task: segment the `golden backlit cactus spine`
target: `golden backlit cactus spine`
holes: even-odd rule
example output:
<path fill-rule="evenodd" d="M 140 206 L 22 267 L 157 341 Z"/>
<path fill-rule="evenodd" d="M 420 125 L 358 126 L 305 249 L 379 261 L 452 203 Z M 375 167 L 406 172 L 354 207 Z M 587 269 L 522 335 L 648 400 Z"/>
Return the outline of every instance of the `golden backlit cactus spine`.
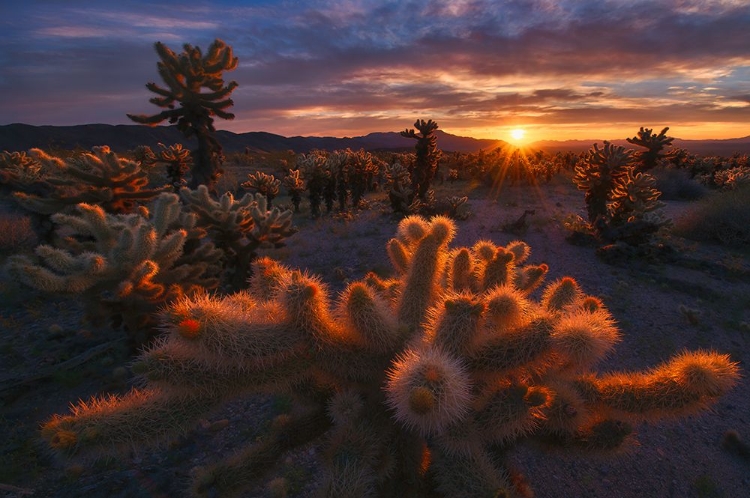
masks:
<path fill-rule="evenodd" d="M 107 319 L 117 326 L 122 323 L 135 343 L 140 343 L 155 334 L 154 314 L 171 300 L 213 288 L 218 285 L 219 261 L 222 255 L 211 243 L 200 243 L 206 232 L 196 226 L 196 216 L 182 212 L 177 194 L 163 193 L 152 202 L 149 209 L 142 207 L 136 214 L 108 214 L 100 206 L 82 203 L 77 206 L 74 214 L 53 214 L 52 219 L 63 237 L 58 237 L 56 245 L 40 245 L 35 249 L 36 259 L 23 255 L 10 256 L 7 265 L 9 274 L 24 284 L 45 292 L 77 295 L 83 300 L 88 319 L 95 322 Z"/>
<path fill-rule="evenodd" d="M 186 209 L 197 215 L 197 224 L 206 230 L 211 239 L 223 253 L 224 274 L 228 284 L 235 290 L 247 287 L 252 261 L 257 258 L 259 249 L 277 248 L 285 246 L 285 239 L 297 232 L 296 228 L 292 226 L 292 211 L 275 208 L 270 209 L 264 196 L 260 194 L 246 194 L 237 200 L 229 191 L 216 200 L 211 197 L 208 187 L 201 185 L 195 190 L 184 188 L 179 192 Z"/>
<path fill-rule="evenodd" d="M 31 184 L 14 192 L 13 197 L 20 206 L 31 213 L 33 222 L 40 240 L 52 242 L 53 226 L 50 222 L 50 216 L 57 213 L 70 211 L 73 207 L 80 203 L 94 204 L 102 207 L 106 212 L 116 214 L 125 214 L 134 212 L 139 204 L 151 200 L 168 188 L 148 188 L 148 175 L 139 163 L 117 156 L 108 146 L 92 147 L 92 151 L 63 159 L 46 153 L 39 149 L 31 149 L 28 156 L 44 174 Z"/>
<path fill-rule="evenodd" d="M 572 277 L 561 278 L 542 288 L 539 302 L 531 297 L 549 269 L 546 265 L 526 265 L 531 249 L 519 240 L 502 247 L 486 239 L 469 248 L 451 248 L 456 226 L 448 218 L 405 217 L 387 248 L 396 272 L 390 280 L 371 276 L 351 283 L 335 298 L 319 279 L 266 258 L 256 260 L 250 289 L 224 297 L 199 296 L 180 300 L 161 315 L 165 336 L 140 358 L 134 369 L 144 377 L 145 386 L 125 395 L 77 404 L 70 415 L 56 416 L 41 431 L 53 447 L 70 454 L 102 451 L 149 443 L 183 432 L 216 404 L 248 392 L 285 393 L 295 400 L 293 412 L 273 419 L 268 437 L 196 473 L 192 491 L 198 495 L 227 495 L 239 487 L 256 485 L 287 449 L 317 440 L 326 473 L 321 483 L 320 496 L 390 496 L 431 497 L 529 496 L 529 489 L 505 464 L 506 453 L 519 439 L 538 438 L 573 449 L 615 449 L 623 443 L 636 421 L 686 415 L 702 410 L 731 388 L 738 378 L 737 365 L 717 352 L 686 352 L 646 372 L 593 373 L 591 368 L 611 353 L 621 334 L 602 301 L 586 294 Z"/>

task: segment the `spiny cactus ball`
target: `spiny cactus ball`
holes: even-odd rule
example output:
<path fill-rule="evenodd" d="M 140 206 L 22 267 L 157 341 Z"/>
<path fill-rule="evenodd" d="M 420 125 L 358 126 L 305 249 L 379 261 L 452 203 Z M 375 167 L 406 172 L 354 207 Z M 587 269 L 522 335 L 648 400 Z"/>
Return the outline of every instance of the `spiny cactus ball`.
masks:
<path fill-rule="evenodd" d="M 523 438 L 540 438 L 572 449 L 614 449 L 631 433 L 633 421 L 699 412 L 729 389 L 737 379 L 739 369 L 727 356 L 712 352 L 685 353 L 646 372 L 595 373 L 590 368 L 610 354 L 621 333 L 601 300 L 586 294 L 572 277 L 561 278 L 541 290 L 539 301 L 532 294 L 549 268 L 545 265 L 525 265 L 531 250 L 520 240 L 501 248 L 487 239 L 469 248 L 449 248 L 457 227 L 447 218 L 408 217 L 400 223 L 396 237 L 387 246 L 395 268 L 395 277 L 385 280 L 372 275 L 351 284 L 334 299 L 320 279 L 263 257 L 256 261 L 249 290 L 223 297 L 202 296 L 184 299 L 161 315 L 165 338 L 141 356 L 134 369 L 145 379 L 145 386 L 127 395 L 78 404 L 70 415 L 54 417 L 42 430 L 50 445 L 68 454 L 93 449 L 116 449 L 158 441 L 189 429 L 190 423 L 227 400 L 251 392 L 284 393 L 296 400 L 292 412 L 273 421 L 270 435 L 243 450 L 197 472 L 192 492 L 225 496 L 237 488 L 263 485 L 262 478 L 286 450 L 317 440 L 326 476 L 319 482 L 322 497 L 398 496 L 427 497 L 526 496 L 530 488 L 504 463 L 508 449 Z"/>

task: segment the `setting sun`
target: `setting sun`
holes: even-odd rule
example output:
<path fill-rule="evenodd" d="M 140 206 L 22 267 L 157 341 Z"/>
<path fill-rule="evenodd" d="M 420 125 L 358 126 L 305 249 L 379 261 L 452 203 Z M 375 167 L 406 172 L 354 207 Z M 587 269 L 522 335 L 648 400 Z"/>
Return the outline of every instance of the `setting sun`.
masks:
<path fill-rule="evenodd" d="M 525 136 L 526 132 L 524 129 L 517 128 L 510 131 L 511 138 L 516 142 L 519 142 L 523 140 Z"/>

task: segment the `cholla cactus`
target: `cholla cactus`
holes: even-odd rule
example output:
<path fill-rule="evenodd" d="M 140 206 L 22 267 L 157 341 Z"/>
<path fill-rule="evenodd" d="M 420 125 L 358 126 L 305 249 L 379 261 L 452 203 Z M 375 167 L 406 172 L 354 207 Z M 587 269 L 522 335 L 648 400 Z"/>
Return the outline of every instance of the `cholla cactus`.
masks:
<path fill-rule="evenodd" d="M 205 228 L 212 240 L 224 253 L 223 260 L 225 277 L 229 285 L 236 290 L 247 286 L 253 260 L 257 258 L 257 251 L 262 248 L 279 248 L 285 244 L 284 240 L 298 231 L 292 225 L 292 211 L 275 208 L 269 210 L 265 198 L 259 194 L 246 194 L 240 199 L 236 200 L 231 193 L 227 192 L 217 201 L 210 196 L 207 186 L 202 185 L 196 190 L 184 188 L 179 192 L 188 209 L 198 216 L 198 226 Z"/>
<path fill-rule="evenodd" d="M 70 294 L 81 297 L 86 307 L 87 318 L 96 322 L 108 318 L 116 326 L 122 323 L 136 344 L 143 342 L 155 333 L 154 313 L 171 300 L 214 288 L 218 285 L 219 261 L 221 254 L 211 243 L 200 243 L 206 232 L 196 226 L 196 215 L 182 213 L 178 195 L 163 193 L 153 201 L 150 211 L 144 207 L 137 213 L 122 215 L 108 214 L 99 206 L 82 203 L 76 207 L 77 214 L 54 214 L 52 219 L 67 238 L 58 238 L 58 246 L 42 245 L 36 248 L 36 260 L 24 255 L 10 256 L 7 266 L 10 274 L 24 284 L 45 292 Z"/>
<path fill-rule="evenodd" d="M 13 195 L 21 206 L 33 212 L 48 215 L 62 211 L 66 208 L 81 203 L 97 204 L 109 213 L 124 214 L 133 212 L 139 203 L 149 201 L 165 190 L 164 188 L 148 189 L 148 177 L 146 172 L 134 161 L 118 157 L 108 146 L 92 147 L 92 152 L 69 158 L 64 161 L 35 148 L 30 151 L 40 162 L 54 164 L 56 169 L 56 175 L 48 177 L 46 181 L 55 188 L 52 193 L 43 197 L 19 192 Z"/>
<path fill-rule="evenodd" d="M 44 172 L 41 164 L 33 155 L 28 155 L 24 152 L 12 152 L 2 151 L 0 155 L 0 191 L 7 193 L 15 191 L 20 191 L 28 193 L 43 194 L 50 190 L 49 186 L 44 183 Z"/>
<path fill-rule="evenodd" d="M 257 170 L 254 174 L 248 174 L 248 180 L 240 185 L 246 189 L 256 192 L 264 196 L 266 199 L 268 207 L 272 207 L 272 201 L 279 193 L 279 189 L 281 182 L 272 175 L 268 175 Z"/>
<path fill-rule="evenodd" d="M 176 143 L 168 147 L 160 143 L 161 148 L 159 155 L 154 157 L 153 164 L 165 165 L 169 183 L 174 191 L 176 193 L 187 184 L 185 177 L 192 164 L 192 159 L 189 150 L 183 148 L 182 144 Z"/>
<path fill-rule="evenodd" d="M 289 195 L 293 204 L 295 213 L 299 213 L 300 209 L 301 195 L 304 191 L 306 187 L 304 182 L 300 176 L 300 171 L 290 169 L 288 174 L 283 178 L 283 184 Z"/>
<path fill-rule="evenodd" d="M 665 136 L 670 127 L 665 127 L 658 135 L 654 135 L 652 129 L 645 129 L 641 127 L 636 137 L 628 138 L 627 142 L 648 149 L 644 151 L 640 151 L 635 154 L 635 158 L 638 163 L 638 169 L 644 171 L 654 168 L 664 156 L 662 152 L 664 148 L 672 145 L 674 138 Z"/>
<path fill-rule="evenodd" d="M 385 169 L 386 187 L 391 207 L 395 213 L 408 213 L 411 200 L 414 197 L 408 170 L 398 162 L 391 165 L 386 165 Z"/>
<path fill-rule="evenodd" d="M 167 120 L 172 124 L 176 123 L 179 130 L 187 137 L 195 136 L 198 142 L 197 157 L 192 169 L 190 187 L 195 188 L 203 183 L 208 186 L 210 191 L 214 191 L 216 182 L 222 173 L 221 165 L 223 161 L 222 147 L 214 137 L 213 116 L 231 120 L 235 115 L 226 111 L 234 104 L 229 95 L 238 85 L 234 80 L 225 85 L 222 72 L 234 70 L 238 64 L 238 59 L 233 56 L 232 48 L 217 38 L 209 47 L 205 56 L 200 49 L 189 44 L 184 44 L 184 51 L 178 55 L 161 42 L 154 44 L 160 60 L 157 64 L 159 74 L 168 88 L 162 87 L 153 82 L 147 83 L 146 88 L 156 94 L 150 101 L 164 110 L 152 116 L 127 114 L 129 118 L 137 123 L 155 126 Z M 179 108 L 175 106 L 175 102 L 180 102 Z M 201 92 L 205 88 L 209 92 Z"/>
<path fill-rule="evenodd" d="M 729 389 L 738 378 L 737 365 L 718 353 L 684 353 L 647 372 L 594 373 L 591 368 L 607 356 L 621 336 L 613 318 L 599 299 L 586 295 L 573 278 L 565 277 L 546 286 L 538 303 L 530 295 L 547 273 L 547 265 L 523 265 L 531 250 L 524 242 L 513 242 L 504 247 L 482 240 L 470 248 L 449 248 L 456 228 L 451 220 L 439 216 L 430 221 L 414 216 L 404 219 L 387 248 L 396 276 L 385 281 L 373 276 L 350 284 L 333 302 L 321 280 L 266 259 L 258 260 L 251 291 L 223 297 L 202 296 L 179 301 L 161 316 L 165 335 L 134 367 L 148 382 L 124 396 L 81 402 L 70 415 L 56 416 L 41 429 L 51 446 L 67 454 L 96 450 L 104 451 L 163 440 L 183 431 L 216 405 L 248 391 L 291 393 L 299 403 L 292 413 L 274 419 L 270 436 L 214 465 L 196 471 L 193 491 L 222 497 L 238 487 L 253 485 L 287 449 L 319 439 L 326 471 L 320 496 L 372 496 L 447 497 L 512 496 L 521 495 L 503 462 L 506 451 L 518 440 L 539 435 L 572 448 L 612 449 L 618 447 L 631 431 L 631 422 L 699 412 Z"/>
<path fill-rule="evenodd" d="M 97 204 L 109 213 L 122 214 L 133 212 L 139 203 L 151 200 L 166 188 L 146 188 L 149 182 L 147 173 L 137 162 L 119 157 L 106 146 L 92 148 L 92 152 L 64 159 L 50 155 L 39 149 L 31 149 L 28 154 L 46 173 L 31 187 L 22 189 L 13 193 L 15 200 L 25 209 L 31 212 L 32 223 L 39 239 L 51 244 L 55 226 L 49 221 L 52 214 L 69 211 L 79 203 Z"/>
<path fill-rule="evenodd" d="M 668 222 L 657 217 L 647 217 L 649 213 L 664 205 L 657 200 L 661 194 L 654 186 L 655 178 L 649 174 L 636 171 L 632 157 L 632 151 L 604 142 L 604 149 L 599 149 L 596 143 L 585 159 L 576 166 L 574 180 L 578 188 L 586 192 L 585 198 L 589 219 L 589 227 L 598 239 L 606 244 L 623 242 L 626 246 L 638 247 L 645 244 L 656 231 Z M 611 254 L 620 254 L 619 249 Z M 627 250 L 622 255 L 631 254 Z M 641 255 L 637 250 L 633 255 Z"/>
<path fill-rule="evenodd" d="M 330 183 L 332 173 L 329 161 L 329 154 L 324 151 L 318 150 L 314 150 L 307 154 L 300 154 L 296 159 L 298 169 L 302 172 L 309 195 L 310 208 L 312 217 L 316 217 L 320 215 L 320 205 L 325 193 L 327 187 Z"/>
<path fill-rule="evenodd" d="M 595 143 L 584 159 L 575 166 L 575 175 L 573 179 L 579 190 L 586 191 L 585 200 L 587 207 L 589 222 L 594 223 L 597 218 L 608 216 L 607 204 L 611 192 L 614 188 L 618 178 L 626 173 L 632 165 L 632 151 L 605 141 L 602 149 Z"/>
<path fill-rule="evenodd" d="M 664 206 L 658 199 L 661 195 L 660 191 L 654 187 L 656 179 L 650 174 L 629 170 L 620 177 L 610 194 L 609 214 L 613 224 L 618 225 L 644 219 L 646 214 Z"/>
<path fill-rule="evenodd" d="M 722 189 L 727 190 L 733 190 L 745 185 L 750 184 L 750 167 L 744 166 L 737 166 L 732 168 L 720 170 L 714 173 L 713 180 L 716 185 Z"/>
<path fill-rule="evenodd" d="M 437 146 L 437 137 L 436 132 L 438 128 L 438 124 L 431 119 L 427 121 L 417 120 L 414 124 L 415 128 L 421 133 L 417 134 L 414 129 L 407 129 L 401 132 L 401 136 L 408 138 L 413 138 L 417 140 L 415 147 L 416 157 L 413 170 L 410 171 L 411 177 L 411 182 L 417 196 L 424 201 L 437 168 L 441 153 Z"/>

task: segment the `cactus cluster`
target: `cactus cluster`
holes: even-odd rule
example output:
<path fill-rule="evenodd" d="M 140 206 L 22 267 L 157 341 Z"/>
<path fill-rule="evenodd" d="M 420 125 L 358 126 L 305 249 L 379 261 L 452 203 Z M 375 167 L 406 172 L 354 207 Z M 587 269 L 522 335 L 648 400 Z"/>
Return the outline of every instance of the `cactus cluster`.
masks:
<path fill-rule="evenodd" d="M 29 184 L 23 185 L 16 184 L 19 189 L 13 193 L 13 197 L 20 206 L 31 213 L 33 225 L 40 240 L 51 242 L 54 228 L 50 220 L 51 215 L 72 210 L 79 203 L 95 204 L 101 206 L 107 213 L 126 214 L 134 212 L 139 204 L 151 200 L 166 188 L 149 188 L 148 174 L 138 162 L 119 157 L 108 146 L 92 147 L 92 152 L 87 152 L 64 159 L 50 155 L 39 149 L 31 149 L 26 159 L 25 171 L 36 170 L 47 172 Z"/>
<path fill-rule="evenodd" d="M 249 179 L 241 184 L 242 188 L 255 192 L 264 196 L 269 208 L 272 206 L 272 201 L 279 193 L 281 182 L 272 175 L 269 175 L 259 171 L 247 175 Z"/>
<path fill-rule="evenodd" d="M 519 240 L 502 247 L 484 239 L 471 247 L 451 248 L 456 226 L 449 218 L 405 217 L 386 249 L 396 272 L 389 280 L 372 275 L 348 285 L 334 300 L 320 279 L 265 258 L 256 261 L 250 289 L 223 297 L 200 296 L 182 299 L 161 315 L 165 336 L 139 358 L 134 367 L 146 383 L 127 394 L 81 402 L 68 415 L 54 416 L 41 431 L 51 446 L 65 454 L 105 452 L 162 441 L 188 430 L 204 414 L 229 399 L 251 392 L 285 393 L 297 400 L 291 413 L 273 419 L 270 435 L 221 461 L 194 473 L 193 492 L 224 497 L 238 487 L 256 485 L 287 449 L 318 440 L 326 473 L 321 482 L 321 497 L 401 496 L 426 497 L 524 496 L 525 488 L 509 471 L 504 457 L 516 441 L 537 437 L 572 448 L 609 449 L 618 447 L 632 430 L 632 422 L 699 412 L 729 389 L 738 377 L 737 367 L 727 356 L 712 352 L 689 352 L 645 372 L 596 373 L 592 368 L 609 354 L 621 336 L 613 318 L 600 299 L 585 294 L 573 278 L 565 277 L 547 285 L 533 298 L 549 267 L 526 264 L 531 248 Z"/>
<path fill-rule="evenodd" d="M 366 192 L 374 189 L 374 180 L 380 170 L 379 160 L 362 149 L 355 151 L 346 149 L 329 152 L 317 150 L 297 156 L 297 169 L 289 172 L 287 188 L 295 203 L 295 209 L 298 209 L 299 200 L 294 200 L 295 192 L 298 196 L 303 184 L 308 191 L 312 216 L 320 216 L 320 205 L 325 202 L 326 212 L 330 213 L 337 201 L 339 211 L 346 212 L 349 206 L 358 207 Z M 297 170 L 301 173 L 292 173 Z"/>
<path fill-rule="evenodd" d="M 218 283 L 222 253 L 210 242 L 200 241 L 207 233 L 196 225 L 197 216 L 182 212 L 177 194 L 163 193 L 147 208 L 142 207 L 134 214 L 108 214 L 100 206 L 82 203 L 77 205 L 74 213 L 51 215 L 58 231 L 66 236 L 57 239 L 56 245 L 39 245 L 35 251 L 36 258 L 24 255 L 10 256 L 7 265 L 10 275 L 26 285 L 45 292 L 79 296 L 84 304 L 87 319 L 95 323 L 107 321 L 116 327 L 123 325 L 136 345 L 147 341 L 155 332 L 155 312 L 170 301 L 215 288 Z"/>

